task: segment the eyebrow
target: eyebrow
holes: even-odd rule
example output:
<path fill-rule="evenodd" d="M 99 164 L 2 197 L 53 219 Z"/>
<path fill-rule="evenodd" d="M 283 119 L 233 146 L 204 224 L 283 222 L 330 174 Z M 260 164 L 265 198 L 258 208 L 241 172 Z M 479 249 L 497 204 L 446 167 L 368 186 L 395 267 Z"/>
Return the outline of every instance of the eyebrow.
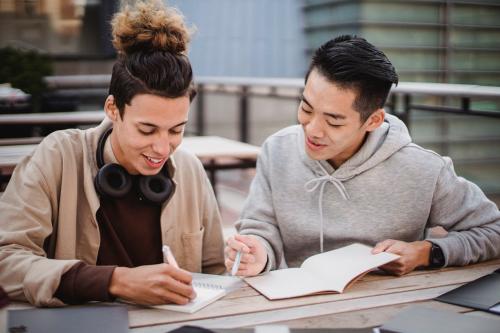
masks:
<path fill-rule="evenodd" d="M 336 120 L 342 120 L 347 118 L 346 116 L 341 114 L 335 113 L 323 112 L 324 115 L 334 118 Z M 301 94 L 301 100 L 311 108 L 314 109 L 314 108 L 309 101 L 305 98 L 303 94 Z"/>
<path fill-rule="evenodd" d="M 154 128 L 160 127 L 156 125 L 151 123 L 145 122 L 140 122 L 137 124 L 151 127 L 156 127 Z M 178 124 L 171 127 L 171 128 L 175 128 L 186 124 L 187 123 L 187 119 L 186 121 L 184 121 Z"/>
<path fill-rule="evenodd" d="M 303 94 L 301 94 L 300 99 L 305 103 L 311 108 L 314 109 L 314 108 L 311 104 L 305 97 Z"/>
<path fill-rule="evenodd" d="M 345 116 L 341 114 L 335 113 L 331 113 L 323 112 L 324 115 L 329 116 L 335 119 L 336 120 L 341 120 L 346 119 L 346 116 Z"/>

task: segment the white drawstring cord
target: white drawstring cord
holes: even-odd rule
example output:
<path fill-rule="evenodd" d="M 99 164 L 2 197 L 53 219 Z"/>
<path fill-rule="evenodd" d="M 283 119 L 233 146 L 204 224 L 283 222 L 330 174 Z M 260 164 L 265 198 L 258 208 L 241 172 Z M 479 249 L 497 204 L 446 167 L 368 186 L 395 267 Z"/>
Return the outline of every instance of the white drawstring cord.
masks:
<path fill-rule="evenodd" d="M 327 175 L 316 178 L 310 180 L 304 185 L 304 189 L 308 192 L 312 192 L 316 190 L 318 186 L 320 186 L 319 201 L 320 225 L 320 252 L 322 253 L 324 249 L 323 242 L 324 242 L 323 223 L 323 213 L 322 204 L 323 198 L 324 188 L 327 183 L 330 183 L 334 185 L 340 193 L 345 200 L 349 200 L 349 196 L 344 186 L 340 180 L 331 175 Z"/>

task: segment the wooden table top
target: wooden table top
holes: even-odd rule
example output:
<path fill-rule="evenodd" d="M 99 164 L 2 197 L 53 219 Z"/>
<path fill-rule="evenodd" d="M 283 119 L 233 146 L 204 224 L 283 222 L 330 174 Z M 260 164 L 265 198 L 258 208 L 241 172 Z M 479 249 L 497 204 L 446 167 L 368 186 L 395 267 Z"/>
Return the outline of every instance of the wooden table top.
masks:
<path fill-rule="evenodd" d="M 378 326 L 385 322 L 406 306 L 417 304 L 450 311 L 490 317 L 500 321 L 500 317 L 484 312 L 434 301 L 432 299 L 465 283 L 490 273 L 500 267 L 500 259 L 464 267 L 456 267 L 439 270 L 420 270 L 401 277 L 370 274 L 354 284 L 342 294 L 331 294 L 302 297 L 282 300 L 270 301 L 248 286 L 231 293 L 220 300 L 193 314 L 187 314 L 155 309 L 144 308 L 133 306 L 129 306 L 129 323 L 132 332 L 166 332 L 182 325 L 194 325 L 212 328 L 238 328 L 266 324 L 285 324 L 292 328 L 357 328 Z"/>
<path fill-rule="evenodd" d="M 500 267 L 500 259 L 490 261 L 465 267 L 455 267 L 432 271 L 426 270 L 416 271 L 401 277 L 372 274 L 367 275 L 354 284 L 342 294 L 326 294 L 273 301 L 269 301 L 247 285 L 231 293 L 193 314 L 188 314 L 158 309 L 128 305 L 130 331 L 137 333 L 164 333 L 184 325 L 194 325 L 209 328 L 246 328 L 258 325 L 271 324 L 286 325 L 291 328 L 358 328 L 379 326 L 390 319 L 406 307 L 417 304 L 437 309 L 498 320 L 500 326 L 500 316 L 467 308 L 434 301 L 432 299 L 454 288 L 492 272 Z M 32 307 L 24 303 L 13 303 L 7 309 Z"/>

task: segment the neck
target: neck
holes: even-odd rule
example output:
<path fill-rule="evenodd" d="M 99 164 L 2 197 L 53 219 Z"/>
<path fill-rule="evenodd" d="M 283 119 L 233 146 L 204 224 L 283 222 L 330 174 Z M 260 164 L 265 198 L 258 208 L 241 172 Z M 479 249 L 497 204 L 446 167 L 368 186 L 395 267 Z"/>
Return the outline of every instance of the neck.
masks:
<path fill-rule="evenodd" d="M 357 143 L 352 146 L 351 147 L 340 154 L 331 159 L 327 160 L 327 161 L 333 168 L 337 169 L 354 155 L 358 152 L 365 142 L 367 137 L 368 132 L 364 132 L 363 136 L 357 141 Z"/>

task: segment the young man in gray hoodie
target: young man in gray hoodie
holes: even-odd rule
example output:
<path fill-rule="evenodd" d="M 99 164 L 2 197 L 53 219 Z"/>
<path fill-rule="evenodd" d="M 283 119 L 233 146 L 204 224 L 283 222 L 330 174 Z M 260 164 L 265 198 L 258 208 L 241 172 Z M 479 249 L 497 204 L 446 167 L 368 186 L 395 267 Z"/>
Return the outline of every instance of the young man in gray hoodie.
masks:
<path fill-rule="evenodd" d="M 305 80 L 306 84 L 298 111 L 299 125 L 288 127 L 274 134 L 265 141 L 257 165 L 257 172 L 240 219 L 236 224 L 239 234 L 228 240 L 226 248 L 226 267 L 231 270 L 238 250 L 243 253 L 237 275 L 249 276 L 286 266 L 297 267 L 309 256 L 358 242 L 374 246 L 373 254 L 384 251 L 400 254 L 400 259 L 381 267 L 396 275 L 406 274 L 418 267 L 442 267 L 450 265 L 465 265 L 500 256 L 500 213 L 496 205 L 488 199 L 476 185 L 456 175 L 451 160 L 414 144 L 405 125 L 396 117 L 385 113 L 383 107 L 392 84 L 397 84 L 398 77 L 392 64 L 382 52 L 362 38 L 341 36 L 322 45 L 315 53 Z M 426 229 L 437 226 L 442 227 L 449 232 L 445 238 L 426 238 Z"/>

